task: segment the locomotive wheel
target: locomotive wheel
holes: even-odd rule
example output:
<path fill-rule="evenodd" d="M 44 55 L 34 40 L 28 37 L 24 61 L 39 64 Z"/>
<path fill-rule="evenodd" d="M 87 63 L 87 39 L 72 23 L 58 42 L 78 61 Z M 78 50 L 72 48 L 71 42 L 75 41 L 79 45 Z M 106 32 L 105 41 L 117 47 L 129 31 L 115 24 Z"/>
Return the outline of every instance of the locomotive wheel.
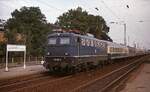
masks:
<path fill-rule="evenodd" d="M 65 72 L 69 74 L 75 73 L 75 67 L 71 66 L 67 66 L 62 70 Z"/>
<path fill-rule="evenodd" d="M 81 71 L 87 71 L 88 70 L 88 66 L 87 63 L 83 63 L 81 66 Z"/>
<path fill-rule="evenodd" d="M 71 66 L 73 67 L 70 67 L 69 72 L 72 74 L 76 72 L 76 71 L 75 67 Z"/>
<path fill-rule="evenodd" d="M 91 63 L 89 67 L 89 69 L 94 69 L 95 67 L 96 66 Z"/>
<path fill-rule="evenodd" d="M 64 70 L 67 74 L 70 70 L 70 67 L 68 66 L 67 65 L 64 69 Z"/>
<path fill-rule="evenodd" d="M 61 68 L 59 67 L 53 67 L 53 71 L 56 72 L 61 72 Z"/>
<path fill-rule="evenodd" d="M 54 72 L 53 71 L 53 68 L 48 68 L 50 73 Z"/>
<path fill-rule="evenodd" d="M 109 60 L 109 62 L 108 60 L 109 64 L 113 64 L 114 62 L 114 60 Z"/>

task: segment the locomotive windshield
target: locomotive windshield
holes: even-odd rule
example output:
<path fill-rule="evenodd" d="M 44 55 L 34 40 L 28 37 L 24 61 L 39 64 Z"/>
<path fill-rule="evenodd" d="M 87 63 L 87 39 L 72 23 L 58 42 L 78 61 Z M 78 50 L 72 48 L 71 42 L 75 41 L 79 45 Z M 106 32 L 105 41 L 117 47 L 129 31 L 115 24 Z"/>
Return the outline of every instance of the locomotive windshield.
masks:
<path fill-rule="evenodd" d="M 55 45 L 56 44 L 56 40 L 58 39 L 54 38 L 49 38 L 48 43 L 50 45 Z"/>
<path fill-rule="evenodd" d="M 70 38 L 66 37 L 61 37 L 60 40 L 60 44 L 70 44 Z"/>
<path fill-rule="evenodd" d="M 50 37 L 48 40 L 48 44 L 51 45 L 69 45 L 70 43 L 70 38 L 68 37 Z"/>

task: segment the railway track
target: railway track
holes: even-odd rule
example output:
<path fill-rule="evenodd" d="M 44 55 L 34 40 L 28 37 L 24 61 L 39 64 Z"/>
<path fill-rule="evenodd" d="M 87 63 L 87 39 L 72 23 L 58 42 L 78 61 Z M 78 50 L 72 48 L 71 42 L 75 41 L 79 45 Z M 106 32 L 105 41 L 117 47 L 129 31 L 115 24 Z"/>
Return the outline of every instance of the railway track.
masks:
<path fill-rule="evenodd" d="M 30 79 L 42 77 L 42 76 L 46 76 L 50 73 L 46 72 L 42 72 L 44 73 L 40 73 L 29 75 L 21 76 L 8 79 L 6 79 L 0 80 L 0 86 L 8 85 L 9 84 L 16 83 L 22 81 L 26 81 Z"/>
<path fill-rule="evenodd" d="M 123 62 L 121 62 L 117 61 L 117 63 L 106 65 L 105 67 L 92 70 L 85 72 L 81 72 L 76 74 L 65 76 L 52 76 L 49 74 L 35 75 L 26 77 L 16 80 L 0 83 L 0 92 L 100 92 L 104 91 L 114 84 L 119 80 L 125 75 L 129 72 L 136 68 L 136 67 L 142 63 L 138 61 L 142 61 L 143 58 L 135 57 L 134 58 L 128 59 Z M 130 63 L 131 62 L 133 63 Z M 113 80 L 115 81 L 112 81 Z"/>
<path fill-rule="evenodd" d="M 136 68 L 142 63 L 143 63 L 143 58 L 139 58 L 141 59 L 136 60 L 133 62 L 118 69 L 111 72 L 107 74 L 102 77 L 97 78 L 91 81 L 90 81 L 87 83 L 78 87 L 71 91 L 72 92 L 105 92 L 107 90 L 113 85 L 117 82 L 125 77 L 125 76 Z"/>
<path fill-rule="evenodd" d="M 129 64 L 131 61 L 136 59 L 140 57 L 136 57 L 134 58 L 133 58 L 124 62 L 120 62 L 110 65 L 106 66 L 102 69 L 100 68 L 85 72 L 82 72 L 71 76 L 71 77 L 60 80 L 62 81 L 52 82 L 53 83 L 49 82 L 48 82 L 41 84 L 32 86 L 34 87 L 27 88 L 23 90 L 20 91 L 27 92 L 37 92 L 35 91 L 42 92 L 66 92 L 77 91 L 77 92 L 80 90 L 74 90 L 77 88 L 81 85 L 87 84 L 87 83 L 103 76 L 111 72 L 112 71 L 117 69 L 122 66 Z M 87 91 L 83 91 L 81 92 L 85 92 Z M 90 91 L 93 92 L 95 91 Z M 19 92 L 18 90 L 17 92 Z"/>
<path fill-rule="evenodd" d="M 14 92 L 28 88 L 33 87 L 35 86 L 44 84 L 48 82 L 50 83 L 62 80 L 63 79 L 70 77 L 70 76 L 65 77 L 61 77 L 57 76 L 58 77 L 54 76 L 49 76 L 51 75 L 47 72 L 46 72 L 44 73 L 43 73 L 31 75 L 20 77 L 17 79 L 17 78 L 10 80 L 12 79 L 2 81 L 1 83 L 0 81 L 0 92 Z"/>

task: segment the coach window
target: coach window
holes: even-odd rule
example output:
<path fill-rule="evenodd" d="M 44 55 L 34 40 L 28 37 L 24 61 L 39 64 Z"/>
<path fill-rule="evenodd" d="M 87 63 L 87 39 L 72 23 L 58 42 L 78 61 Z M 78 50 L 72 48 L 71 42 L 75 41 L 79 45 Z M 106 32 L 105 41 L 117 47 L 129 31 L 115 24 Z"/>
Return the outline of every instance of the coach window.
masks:
<path fill-rule="evenodd" d="M 48 43 L 49 45 L 53 45 L 56 44 L 56 38 L 49 38 Z"/>
<path fill-rule="evenodd" d="M 85 39 L 81 39 L 81 43 L 84 47 L 85 45 Z"/>
<path fill-rule="evenodd" d="M 61 39 L 60 37 L 60 44 L 70 44 L 70 38 L 66 37 L 62 37 Z"/>
<path fill-rule="evenodd" d="M 91 46 L 93 47 L 94 46 L 93 41 L 92 39 L 91 41 Z"/>
<path fill-rule="evenodd" d="M 110 52 L 113 52 L 112 47 L 109 48 Z"/>

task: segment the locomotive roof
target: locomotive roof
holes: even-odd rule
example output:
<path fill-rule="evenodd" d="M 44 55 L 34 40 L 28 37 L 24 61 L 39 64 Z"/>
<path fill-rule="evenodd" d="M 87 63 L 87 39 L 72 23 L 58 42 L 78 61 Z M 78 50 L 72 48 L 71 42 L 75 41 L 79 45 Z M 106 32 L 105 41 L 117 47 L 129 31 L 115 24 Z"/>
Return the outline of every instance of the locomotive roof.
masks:
<path fill-rule="evenodd" d="M 125 47 L 123 48 L 127 47 L 127 46 L 113 42 L 111 42 L 103 40 L 98 39 L 90 36 L 77 34 L 73 33 L 66 32 L 62 33 L 53 33 L 48 35 L 48 37 L 51 36 L 74 36 L 84 38 L 95 40 L 100 41 L 106 43 L 107 43 L 108 46 L 115 47 Z"/>
<path fill-rule="evenodd" d="M 64 33 L 53 33 L 48 35 L 48 37 L 51 36 L 73 36 L 85 38 L 89 39 L 98 40 L 106 42 L 108 41 L 101 40 L 90 36 L 78 34 L 66 32 Z"/>

